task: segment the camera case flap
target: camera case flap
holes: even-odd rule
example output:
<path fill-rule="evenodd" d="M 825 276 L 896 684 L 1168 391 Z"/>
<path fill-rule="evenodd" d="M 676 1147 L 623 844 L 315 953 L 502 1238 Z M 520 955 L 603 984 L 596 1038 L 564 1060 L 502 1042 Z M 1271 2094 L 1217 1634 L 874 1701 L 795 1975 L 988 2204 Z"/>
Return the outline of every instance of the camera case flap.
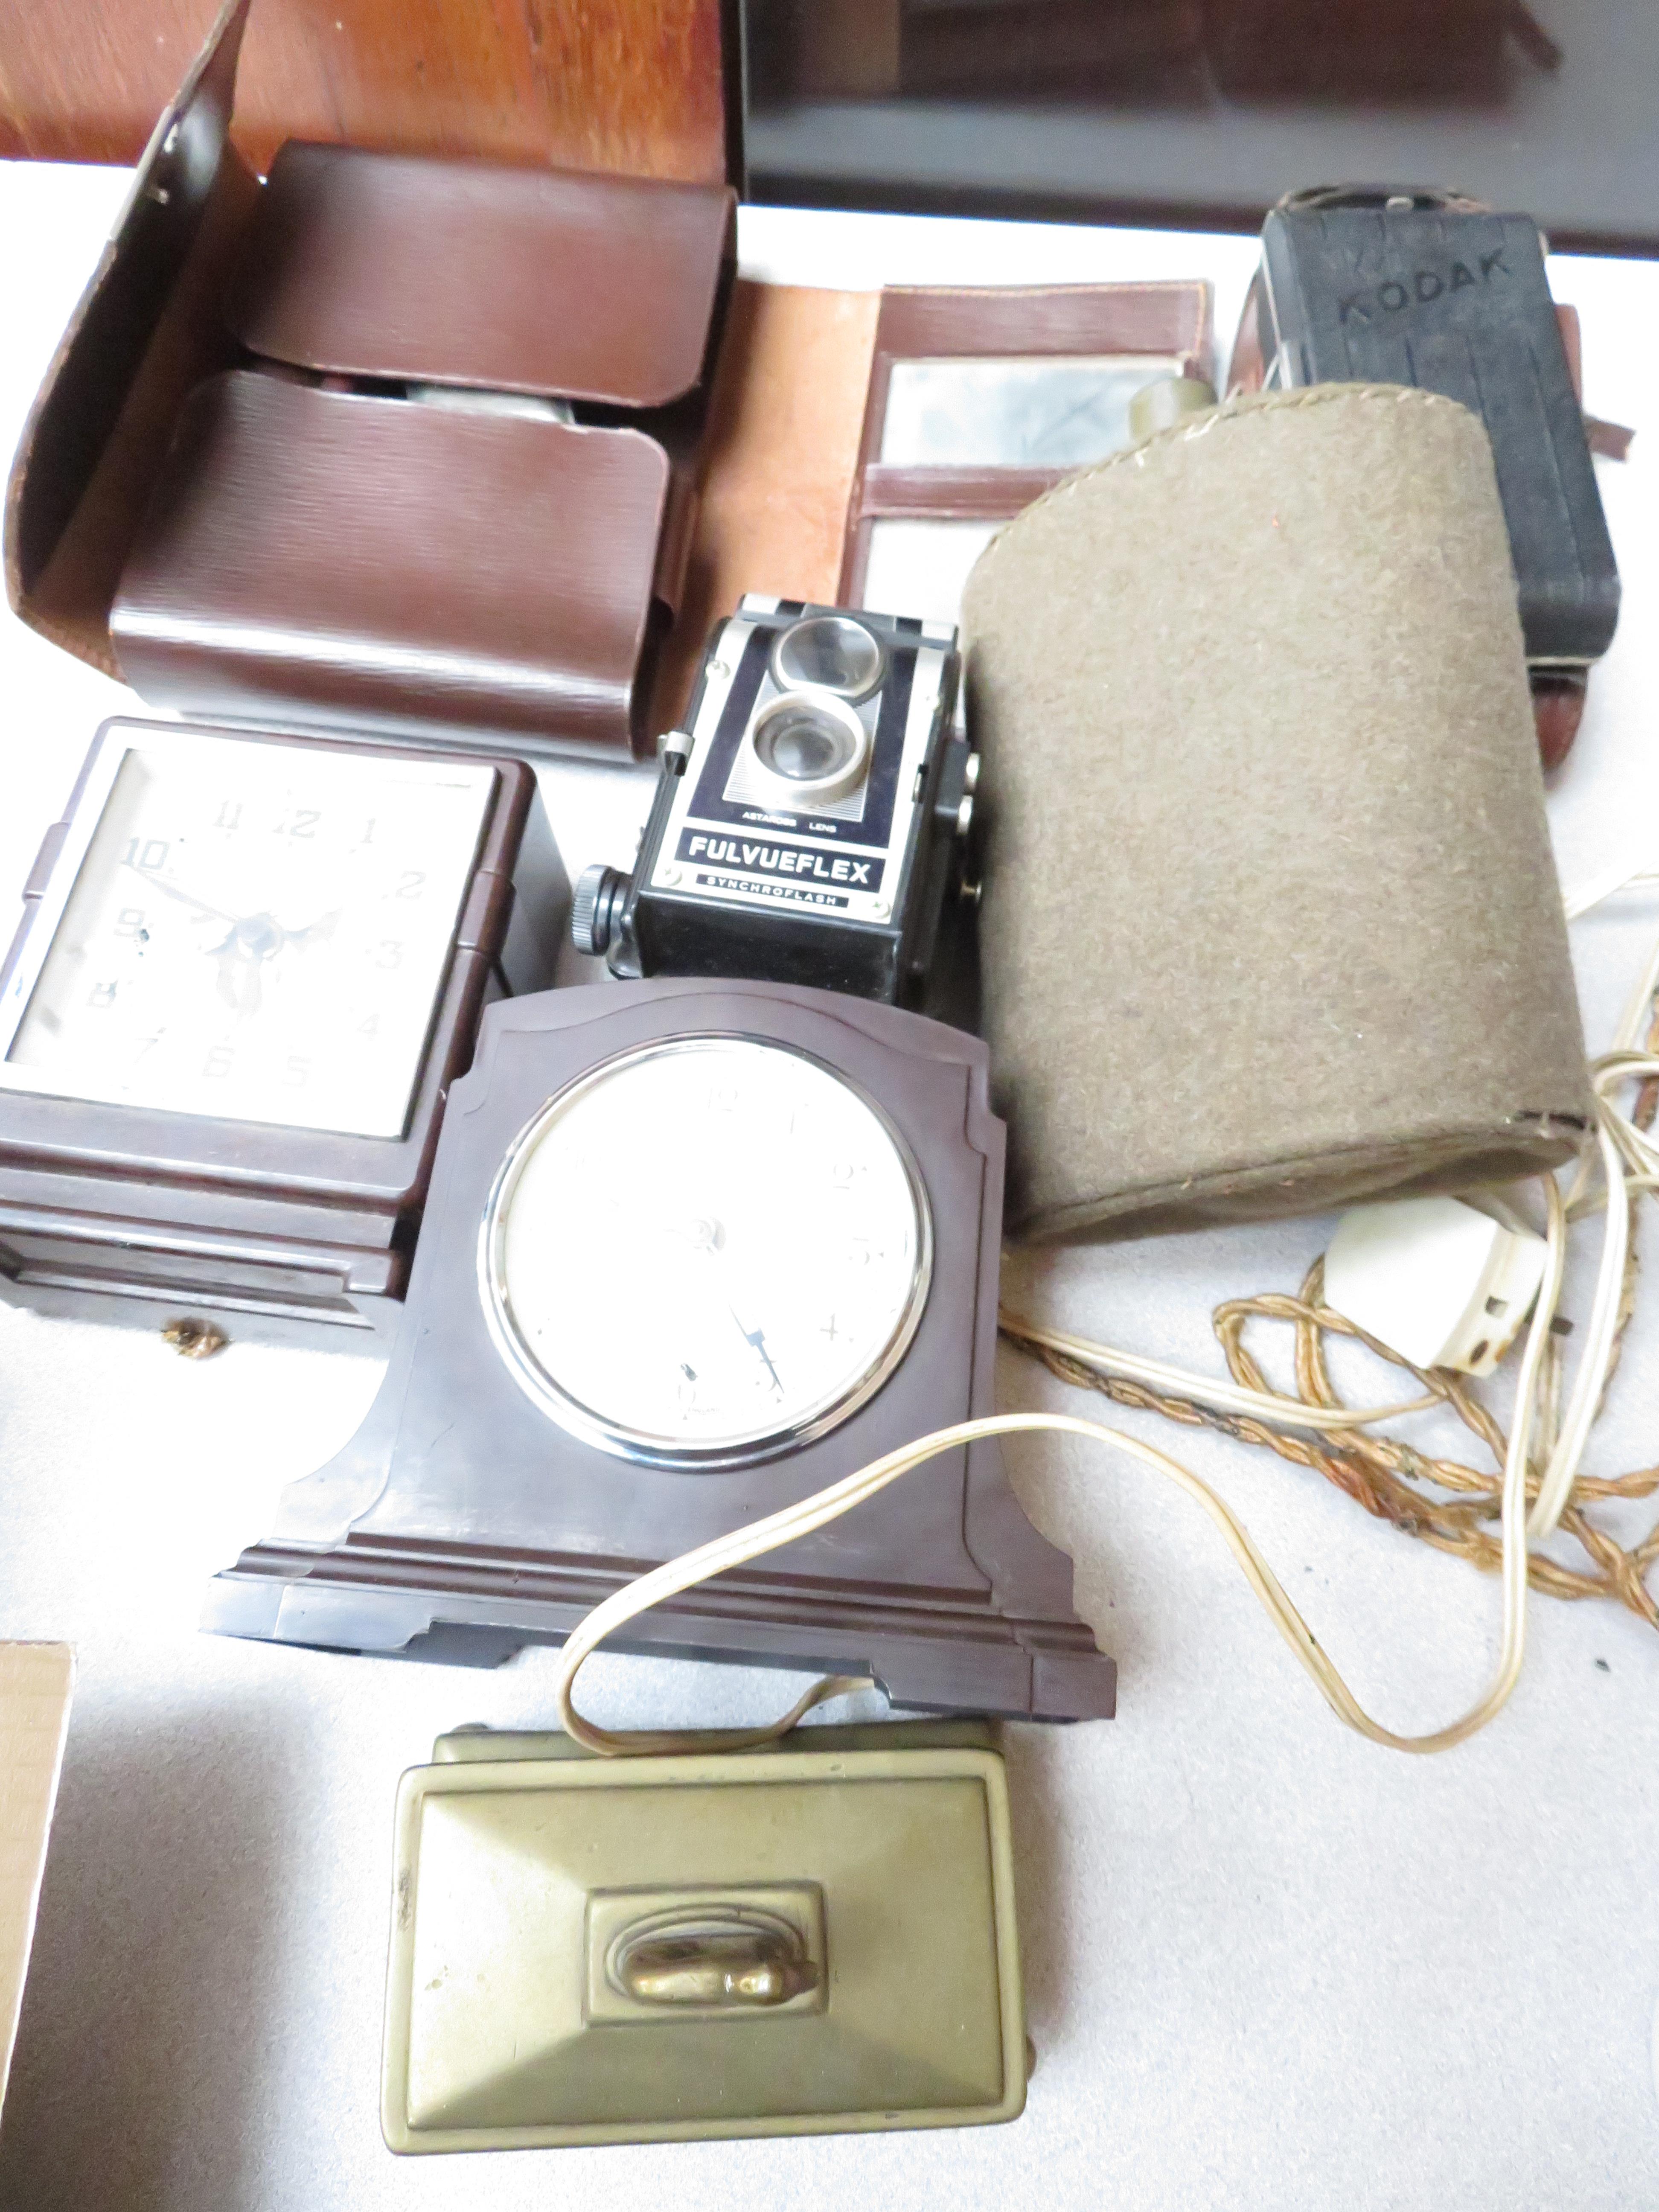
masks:
<path fill-rule="evenodd" d="M 748 595 L 710 641 L 682 730 L 664 739 L 660 780 L 631 878 L 605 867 L 589 870 L 578 888 L 571 926 L 579 951 L 605 954 L 616 975 L 723 975 L 810 985 L 898 1003 L 918 997 L 933 958 L 945 896 L 959 881 L 978 763 L 953 725 L 960 671 L 955 629 L 915 620 Z"/>

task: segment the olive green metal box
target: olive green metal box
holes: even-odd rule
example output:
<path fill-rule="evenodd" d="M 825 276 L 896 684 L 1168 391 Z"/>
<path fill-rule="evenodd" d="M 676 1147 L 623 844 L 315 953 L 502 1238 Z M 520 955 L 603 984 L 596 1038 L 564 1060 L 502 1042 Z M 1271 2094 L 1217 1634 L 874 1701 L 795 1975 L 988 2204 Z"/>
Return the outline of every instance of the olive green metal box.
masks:
<path fill-rule="evenodd" d="M 394 2152 L 434 2152 L 977 2124 L 1014 2119 L 1024 2108 L 1027 2071 L 1006 1772 L 991 1730 L 963 1723 L 800 1730 L 764 1751 L 613 1759 L 590 1759 L 561 1735 L 457 1735 L 440 1741 L 433 1765 L 407 1772 L 399 1790 L 383 2073 L 382 2130 Z"/>

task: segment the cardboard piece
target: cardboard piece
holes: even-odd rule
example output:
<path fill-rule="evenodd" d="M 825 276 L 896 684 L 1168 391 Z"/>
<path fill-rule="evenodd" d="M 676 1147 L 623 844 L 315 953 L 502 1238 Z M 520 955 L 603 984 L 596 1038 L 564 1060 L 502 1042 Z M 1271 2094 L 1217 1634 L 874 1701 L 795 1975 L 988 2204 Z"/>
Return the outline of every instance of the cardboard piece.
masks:
<path fill-rule="evenodd" d="M 73 1650 L 64 1644 L 14 1643 L 0 1644 L 0 2100 L 3 2100 L 21 2008 L 66 1735 L 75 1672 Z"/>

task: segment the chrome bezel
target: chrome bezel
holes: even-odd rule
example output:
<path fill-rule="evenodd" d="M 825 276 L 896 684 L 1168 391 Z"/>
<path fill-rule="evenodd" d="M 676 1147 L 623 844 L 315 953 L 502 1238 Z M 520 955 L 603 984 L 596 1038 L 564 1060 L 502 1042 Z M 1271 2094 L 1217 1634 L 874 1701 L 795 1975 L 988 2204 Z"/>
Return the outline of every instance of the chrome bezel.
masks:
<path fill-rule="evenodd" d="M 868 698 L 879 690 L 887 674 L 888 653 L 884 642 L 870 627 L 853 614 L 833 611 L 804 615 L 779 634 L 769 652 L 769 666 L 774 683 L 781 692 L 825 693 L 854 705 Z M 856 630 L 875 649 L 875 672 L 867 682 L 855 685 L 832 684 L 803 676 L 786 673 L 783 664 L 784 651 L 788 641 L 804 629 L 827 626 Z"/>
<path fill-rule="evenodd" d="M 860 715 L 840 695 L 826 690 L 799 687 L 781 692 L 764 703 L 752 717 L 744 740 L 757 770 L 779 794 L 785 811 L 797 813 L 845 798 L 864 781 L 869 772 L 872 750 L 871 734 Z M 852 749 L 838 765 L 815 778 L 798 778 L 787 775 L 770 764 L 761 750 L 761 738 L 774 722 L 804 712 L 826 719 L 838 728 Z"/>
<path fill-rule="evenodd" d="M 744 1031 L 705 1030 L 683 1033 L 610 1055 L 564 1085 L 544 1103 L 511 1143 L 492 1182 L 480 1225 L 477 1259 L 480 1297 L 489 1333 L 503 1364 L 532 1401 L 571 1437 L 635 1464 L 686 1471 L 712 1471 L 746 1465 L 798 1448 L 836 1427 L 872 1398 L 900 1364 L 915 1338 L 931 1286 L 934 1238 L 927 1189 L 910 1147 L 878 1100 L 826 1059 L 782 1040 Z M 514 1320 L 506 1279 L 505 1238 L 512 1200 L 522 1173 L 547 1129 L 579 1098 L 629 1066 L 722 1042 L 757 1046 L 806 1060 L 841 1084 L 872 1113 L 892 1144 L 903 1171 L 913 1208 L 915 1256 L 909 1295 L 883 1350 L 860 1377 L 786 1425 L 735 1432 L 704 1445 L 686 1445 L 605 1417 L 565 1389 L 542 1365 Z"/>

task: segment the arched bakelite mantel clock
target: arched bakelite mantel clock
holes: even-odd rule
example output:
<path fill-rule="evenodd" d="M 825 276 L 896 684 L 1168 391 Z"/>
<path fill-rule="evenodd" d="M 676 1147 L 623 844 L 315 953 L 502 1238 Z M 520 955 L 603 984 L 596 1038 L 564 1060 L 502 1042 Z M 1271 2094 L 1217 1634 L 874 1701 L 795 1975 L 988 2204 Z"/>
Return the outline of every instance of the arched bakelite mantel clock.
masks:
<path fill-rule="evenodd" d="M 927 1431 L 992 1411 L 1005 1132 L 988 1108 L 987 1049 L 977 1039 L 890 1006 L 781 984 L 656 979 L 550 992 L 489 1009 L 472 1072 L 452 1088 L 402 1328 L 382 1387 L 358 1436 L 332 1462 L 287 1491 L 276 1531 L 211 1584 L 204 1625 L 214 1631 L 327 1648 L 494 1663 L 526 1644 L 557 1642 L 609 1591 L 669 1558 L 805 1496 Z M 898 1705 L 1064 1719 L 1110 1714 L 1115 1671 L 1072 1608 L 1072 1565 L 1024 1517 L 993 1441 L 943 1453 L 823 1529 L 651 1610 L 617 1639 L 624 1648 L 873 1674 Z"/>

